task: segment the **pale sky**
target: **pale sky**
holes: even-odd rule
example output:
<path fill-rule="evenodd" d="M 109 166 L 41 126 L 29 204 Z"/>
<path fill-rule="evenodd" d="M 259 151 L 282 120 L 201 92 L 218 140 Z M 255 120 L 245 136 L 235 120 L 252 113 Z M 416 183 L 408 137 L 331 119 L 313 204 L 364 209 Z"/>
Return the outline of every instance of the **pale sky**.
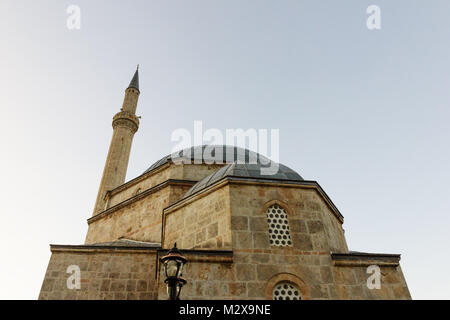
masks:
<path fill-rule="evenodd" d="M 1 157 L 0 216 L 3 222 L 0 237 L 0 299 L 37 299 L 50 256 L 49 244 L 83 244 L 87 229 L 86 219 L 91 216 L 112 132 L 111 118 L 120 108 L 125 90 L 139 62 L 141 94 L 137 112 L 143 118 L 133 143 L 127 179 L 135 177 L 172 150 L 171 133 L 179 127 L 193 131 L 194 120 L 201 120 L 205 128 L 280 129 L 280 162 L 299 172 L 305 179 L 318 181 L 345 217 L 344 227 L 349 248 L 358 251 L 402 254 L 401 266 L 414 299 L 449 299 L 450 185 L 449 119 L 450 115 L 450 28 L 448 22 L 449 0 L 405 0 L 287 1 L 239 0 L 45 1 L 1 0 L 0 5 L 0 106 L 3 119 L 0 129 Z M 373 3 L 381 8 L 381 30 L 368 31 L 366 8 Z M 81 8 L 81 30 L 68 30 L 66 8 L 73 3 Z"/>

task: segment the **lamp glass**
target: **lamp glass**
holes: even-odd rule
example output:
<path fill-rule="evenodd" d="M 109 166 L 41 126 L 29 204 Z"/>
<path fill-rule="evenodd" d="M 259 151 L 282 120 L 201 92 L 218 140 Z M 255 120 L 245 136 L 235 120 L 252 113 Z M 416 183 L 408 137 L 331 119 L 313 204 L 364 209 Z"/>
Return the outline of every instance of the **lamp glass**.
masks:
<path fill-rule="evenodd" d="M 180 264 L 178 273 L 177 277 L 181 277 L 183 273 L 184 265 L 186 264 L 182 263 L 184 262 L 180 260 L 179 263 Z"/>
<path fill-rule="evenodd" d="M 167 276 L 170 277 L 177 277 L 178 267 L 178 262 L 175 260 L 168 260 L 166 264 L 166 268 Z"/>

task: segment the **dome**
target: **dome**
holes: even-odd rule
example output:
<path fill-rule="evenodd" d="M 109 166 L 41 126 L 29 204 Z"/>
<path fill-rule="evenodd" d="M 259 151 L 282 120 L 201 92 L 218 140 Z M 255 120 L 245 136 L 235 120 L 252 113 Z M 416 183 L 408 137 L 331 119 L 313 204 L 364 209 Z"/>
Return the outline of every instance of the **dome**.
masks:
<path fill-rule="evenodd" d="M 265 164 L 271 162 L 268 158 L 260 154 L 250 150 L 234 146 L 220 145 L 204 145 L 187 148 L 166 156 L 151 165 L 144 173 L 149 172 L 171 161 L 175 162 L 175 163 L 187 160 L 194 164 L 205 163 L 210 164 L 217 163 L 226 164 L 235 162 L 235 161 L 247 163 L 261 163 Z"/>
<path fill-rule="evenodd" d="M 208 187 L 226 177 L 235 177 L 242 178 L 274 180 L 295 181 L 305 181 L 298 173 L 286 166 L 278 163 L 278 173 L 271 175 L 265 175 L 261 173 L 261 169 L 269 167 L 261 164 L 251 164 L 245 163 L 243 164 L 235 162 L 218 169 L 217 171 L 201 180 L 191 187 L 183 197 L 183 199 Z"/>

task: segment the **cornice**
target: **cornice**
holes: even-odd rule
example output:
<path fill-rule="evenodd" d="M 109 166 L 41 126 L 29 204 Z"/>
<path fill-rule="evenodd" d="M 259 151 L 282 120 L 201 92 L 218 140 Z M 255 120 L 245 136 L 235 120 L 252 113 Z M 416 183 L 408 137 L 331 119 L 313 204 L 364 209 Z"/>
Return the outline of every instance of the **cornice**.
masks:
<path fill-rule="evenodd" d="M 395 267 L 399 266 L 400 258 L 400 254 L 369 253 L 355 252 L 348 253 L 331 253 L 331 257 L 333 262 L 333 265 L 337 266 L 356 267 L 354 266 L 366 267 L 372 265 L 382 266 L 389 267 Z"/>
<path fill-rule="evenodd" d="M 111 253 L 115 252 L 126 253 L 148 253 L 157 254 L 157 250 L 161 247 L 153 247 L 131 246 L 118 246 L 110 245 L 106 246 L 94 245 L 59 245 L 51 244 L 50 249 L 52 253 L 56 252 L 69 253 Z"/>
<path fill-rule="evenodd" d="M 104 246 L 100 245 L 61 245 L 51 244 L 50 249 L 52 253 L 85 253 L 89 254 L 96 253 L 132 253 L 155 254 L 159 257 L 166 255 L 169 250 L 157 246 L 153 247 L 131 246 L 120 246 L 108 245 Z M 180 249 L 180 252 L 188 259 L 189 263 L 198 262 L 233 263 L 233 250 L 207 250 L 185 249 Z"/>

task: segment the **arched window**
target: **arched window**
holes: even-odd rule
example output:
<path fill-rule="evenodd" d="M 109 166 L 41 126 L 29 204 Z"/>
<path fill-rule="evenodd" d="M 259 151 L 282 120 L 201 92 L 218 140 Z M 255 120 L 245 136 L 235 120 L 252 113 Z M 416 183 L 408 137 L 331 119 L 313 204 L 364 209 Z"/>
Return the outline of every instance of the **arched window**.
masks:
<path fill-rule="evenodd" d="M 274 204 L 267 209 L 267 218 L 269 229 L 269 238 L 271 246 L 277 246 L 281 247 L 286 246 L 292 246 L 292 243 L 290 235 L 288 218 L 286 211 L 282 207 L 277 204 Z"/>
<path fill-rule="evenodd" d="M 301 300 L 300 290 L 298 288 L 295 284 L 288 282 L 280 282 L 274 287 L 272 295 L 272 299 L 275 300 Z"/>

